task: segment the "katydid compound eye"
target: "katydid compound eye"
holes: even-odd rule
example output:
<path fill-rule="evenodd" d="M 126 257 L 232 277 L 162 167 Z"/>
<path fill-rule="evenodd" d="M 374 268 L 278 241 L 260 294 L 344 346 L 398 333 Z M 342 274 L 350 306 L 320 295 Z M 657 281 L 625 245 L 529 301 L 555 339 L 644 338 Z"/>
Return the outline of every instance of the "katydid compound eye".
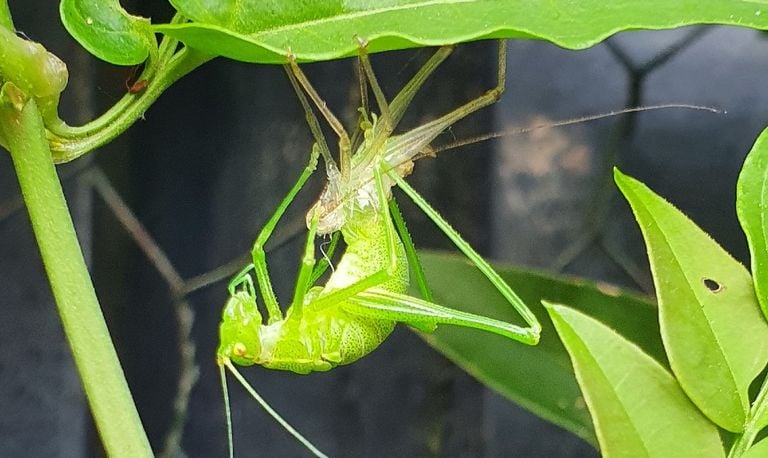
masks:
<path fill-rule="evenodd" d="M 243 357 L 245 356 L 247 351 L 246 347 L 243 343 L 239 342 L 233 345 L 233 347 L 232 351 L 235 356 L 239 357 Z"/>

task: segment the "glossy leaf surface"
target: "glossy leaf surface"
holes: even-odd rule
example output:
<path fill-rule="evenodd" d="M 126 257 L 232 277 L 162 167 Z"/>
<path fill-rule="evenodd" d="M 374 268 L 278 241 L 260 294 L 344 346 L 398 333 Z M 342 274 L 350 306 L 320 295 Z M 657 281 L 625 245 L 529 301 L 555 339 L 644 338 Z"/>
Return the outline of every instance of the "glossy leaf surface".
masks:
<path fill-rule="evenodd" d="M 62 0 L 60 4 L 60 14 L 63 23 L 70 34 L 88 51 L 101 59 L 116 65 L 134 65 L 142 63 L 147 57 L 155 45 L 155 39 L 148 19 L 128 14 L 121 6 L 118 0 Z"/>
<path fill-rule="evenodd" d="M 572 278 L 559 278 L 535 272 L 497 265 L 496 268 L 504 280 L 515 290 L 541 321 L 543 328 L 540 344 L 531 347 L 488 333 L 452 326 L 440 326 L 433 334 L 420 334 L 427 342 L 482 382 L 503 395 L 549 421 L 555 423 L 596 444 L 591 421 L 575 378 L 567 353 L 557 336 L 546 312 L 539 302 L 543 298 L 553 301 L 568 301 L 586 313 L 608 323 L 661 362 L 665 363 L 657 322 L 655 306 L 646 300 L 608 285 Z M 517 314 L 477 269 L 460 256 L 419 251 L 419 255 L 437 302 L 453 308 L 515 322 L 521 320 Z"/>
<path fill-rule="evenodd" d="M 660 327 L 665 348 L 674 374 L 689 397 L 712 421 L 727 430 L 737 432 L 742 430 L 749 406 L 748 387 L 768 361 L 768 327 L 759 309 L 749 273 L 702 230 L 683 214 L 640 182 L 615 170 L 616 183 L 630 204 L 644 235 L 658 298 Z"/>
<path fill-rule="evenodd" d="M 764 316 L 768 317 L 768 128 L 760 135 L 746 159 L 741 171 L 737 185 L 737 192 L 736 205 L 738 218 L 746 235 L 750 250 L 752 273 L 757 297 L 763 311 Z"/>
<path fill-rule="evenodd" d="M 751 447 L 744 456 L 744 458 L 763 458 L 768 456 L 768 439 L 763 439 L 756 444 Z"/>
<path fill-rule="evenodd" d="M 635 345 L 623 338 L 611 329 L 593 318 L 562 305 L 546 305 L 556 328 L 570 355 L 581 387 L 593 418 L 603 456 L 616 457 L 725 457 L 717 428 L 691 402 L 672 375 Z"/>
<path fill-rule="evenodd" d="M 193 21 L 185 24 L 157 25 L 155 30 L 179 39 L 192 47 L 208 53 L 248 62 L 265 63 L 284 63 L 289 49 L 302 61 L 326 60 L 357 55 L 358 51 L 357 36 L 368 40 L 370 52 L 454 43 L 489 38 L 530 38 L 547 40 L 565 48 L 580 49 L 592 46 L 618 31 L 638 29 L 666 29 L 701 23 L 731 24 L 762 29 L 768 28 L 768 5 L 763 3 L 715 0 L 647 1 L 625 0 L 604 1 L 536 0 L 366 0 L 281 2 L 277 0 L 171 0 L 178 11 Z"/>

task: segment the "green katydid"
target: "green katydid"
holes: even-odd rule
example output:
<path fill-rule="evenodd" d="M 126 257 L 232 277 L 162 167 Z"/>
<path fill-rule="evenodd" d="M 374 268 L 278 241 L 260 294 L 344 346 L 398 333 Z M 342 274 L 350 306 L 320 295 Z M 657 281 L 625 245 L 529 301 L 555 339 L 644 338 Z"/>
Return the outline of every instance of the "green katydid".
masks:
<path fill-rule="evenodd" d="M 428 333 L 441 324 L 463 326 L 495 333 L 532 346 L 538 342 L 541 326 L 533 313 L 493 269 L 403 178 L 409 174 L 416 159 L 434 154 L 428 144 L 452 124 L 499 99 L 505 84 L 505 44 L 500 42 L 497 85 L 481 96 L 437 119 L 401 135 L 392 135 L 412 98 L 427 78 L 451 52 L 451 47 L 441 47 L 389 103 L 383 95 L 362 44 L 360 58 L 362 91 L 364 99 L 359 128 L 351 139 L 339 120 L 331 113 L 294 60 L 290 58 L 286 71 L 302 105 L 315 140 L 308 164 L 297 181 L 258 235 L 252 252 L 253 262 L 240 272 L 228 286 L 230 297 L 223 311 L 217 357 L 226 404 L 228 435 L 232 455 L 232 431 L 224 367 L 229 369 L 236 378 L 267 411 L 316 456 L 325 456 L 267 405 L 233 365 L 255 365 L 305 374 L 314 371 L 327 371 L 339 365 L 352 363 L 377 348 L 400 322 Z M 392 186 L 397 186 L 408 195 L 479 269 L 524 319 L 526 327 L 452 309 L 434 303 L 412 243 L 391 193 Z M 284 315 L 271 286 L 263 248 L 287 208 L 315 170 L 321 155 L 324 162 L 328 182 L 319 199 L 307 214 L 308 231 L 304 253 L 291 303 Z M 317 235 L 341 233 L 347 248 L 325 285 L 313 285 L 329 262 L 316 263 L 314 242 Z M 334 161 L 307 96 L 315 105 L 339 137 L 339 165 Z M 370 86 L 381 112 L 379 117 L 365 109 L 366 81 Z M 407 295 L 409 268 L 413 270 L 422 298 Z M 257 304 L 257 285 L 268 315 L 265 324 Z M 578 120 L 582 121 L 616 114 L 610 113 Z"/>
<path fill-rule="evenodd" d="M 361 44 L 361 80 L 367 79 L 381 112 L 379 116 L 362 111 L 361 135 L 353 155 L 353 143 L 339 121 L 327 108 L 293 59 L 285 68 L 307 115 L 307 119 L 315 139 L 309 163 L 293 187 L 258 236 L 253 249 L 253 264 L 246 267 L 229 285 L 230 296 L 223 313 L 217 357 L 226 394 L 225 366 L 264 405 L 261 399 L 236 370 L 233 363 L 245 366 L 256 364 L 269 368 L 305 373 L 329 370 L 338 365 L 351 363 L 378 347 L 399 321 L 423 331 L 433 331 L 439 323 L 464 326 L 496 333 L 530 345 L 538 343 L 541 326 L 533 313 L 498 275 L 402 177 L 410 172 L 413 160 L 429 153 L 429 143 L 446 128 L 467 115 L 498 100 L 504 88 L 506 51 L 502 42 L 499 52 L 498 84 L 482 96 L 435 120 L 402 135 L 391 136 L 408 104 L 426 79 L 451 52 L 451 47 L 441 47 L 390 102 L 386 101 Z M 391 187 L 398 185 L 476 265 L 526 321 L 525 327 L 444 307 L 434 303 L 398 210 L 391 197 Z M 308 230 L 306 246 L 292 301 L 284 315 L 278 304 L 269 279 L 263 247 L 284 212 L 316 168 L 319 156 L 323 157 L 329 181 L 319 200 L 307 214 Z M 321 269 L 315 269 L 315 236 L 338 232 L 342 235 L 347 248 L 324 286 L 312 286 Z M 333 160 L 304 90 L 340 138 L 339 165 Z M 406 295 L 410 263 L 424 298 Z M 270 413 L 315 454 L 323 455 L 270 409 Z M 265 324 L 257 307 L 256 284 L 260 290 L 268 316 Z M 231 442 L 231 422 L 228 418 L 229 436 Z"/>

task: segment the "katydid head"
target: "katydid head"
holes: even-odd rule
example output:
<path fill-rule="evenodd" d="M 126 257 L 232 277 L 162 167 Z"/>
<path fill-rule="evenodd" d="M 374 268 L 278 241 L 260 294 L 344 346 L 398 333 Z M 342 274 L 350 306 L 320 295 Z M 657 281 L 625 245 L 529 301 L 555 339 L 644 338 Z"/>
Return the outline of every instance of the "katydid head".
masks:
<path fill-rule="evenodd" d="M 220 341 L 217 354 L 220 366 L 225 360 L 229 360 L 241 366 L 249 366 L 257 363 L 261 352 L 261 338 L 262 318 L 257 306 L 255 295 L 252 295 L 245 291 L 237 291 L 228 299 L 223 312 L 220 327 Z"/>

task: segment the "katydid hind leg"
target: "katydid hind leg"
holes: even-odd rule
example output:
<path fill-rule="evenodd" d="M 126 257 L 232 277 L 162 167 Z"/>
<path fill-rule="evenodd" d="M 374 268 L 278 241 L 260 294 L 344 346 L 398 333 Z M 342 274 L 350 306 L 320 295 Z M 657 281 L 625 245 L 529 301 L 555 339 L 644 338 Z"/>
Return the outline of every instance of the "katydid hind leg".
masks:
<path fill-rule="evenodd" d="M 361 60 L 358 58 L 355 72 L 357 77 L 358 85 L 358 93 L 360 97 L 360 106 L 358 110 L 358 118 L 350 142 L 350 152 L 357 151 L 364 138 L 366 129 L 370 126 L 370 109 L 367 82 Z"/>
<path fill-rule="evenodd" d="M 482 95 L 468 102 L 446 114 L 436 119 L 411 130 L 405 134 L 393 137 L 387 143 L 387 160 L 390 165 L 396 166 L 419 157 L 419 154 L 424 154 L 425 148 L 441 133 L 454 124 L 473 113 L 498 101 L 505 90 L 506 74 L 506 42 L 500 39 L 499 44 L 497 75 L 497 84 Z"/>
<path fill-rule="evenodd" d="M 497 74 L 497 84 L 482 95 L 455 109 L 449 113 L 425 125 L 426 126 L 432 125 L 438 127 L 442 126 L 441 131 L 467 116 L 481 109 L 498 101 L 504 93 L 506 84 L 506 40 L 499 40 Z"/>
<path fill-rule="evenodd" d="M 349 142 L 348 135 L 343 125 L 339 120 L 327 106 L 307 77 L 296 62 L 293 60 L 288 63 L 291 72 L 305 92 L 314 103 L 320 112 L 340 139 L 346 139 L 347 143 Z"/>
<path fill-rule="evenodd" d="M 288 65 L 291 73 L 295 80 L 304 90 L 326 120 L 339 139 L 340 169 L 343 177 L 348 177 L 350 172 L 351 150 L 351 143 L 349 135 L 341 122 L 333 113 L 319 95 L 295 60 L 291 60 Z M 322 137 L 322 132 L 313 130 L 313 134 L 317 140 Z M 307 111 L 308 121 L 311 110 L 307 104 L 302 103 Z M 306 100 L 297 88 L 300 100 Z M 326 140 L 321 140 L 324 144 Z"/>
<path fill-rule="evenodd" d="M 386 123 L 386 127 L 382 129 L 382 133 L 385 137 L 389 136 L 394 128 L 392 116 L 390 114 L 389 104 L 379 84 L 371 65 L 366 48 L 367 44 L 361 39 L 359 50 L 359 61 L 372 90 L 381 114 L 380 118 L 380 122 Z"/>
<path fill-rule="evenodd" d="M 423 299 L 432 302 L 433 296 L 427 282 L 423 267 L 419 258 L 414 244 L 406 225 L 402 214 L 397 204 L 394 195 L 389 202 L 391 216 L 404 247 L 412 275 L 416 282 Z"/>
<path fill-rule="evenodd" d="M 376 131 L 376 136 L 372 142 L 372 149 L 381 148 L 388 139 L 401 120 L 407 107 L 426 80 L 452 52 L 453 46 L 443 46 L 437 50 L 400 91 L 390 103 L 387 102 L 364 47 L 360 48 L 360 65 L 366 76 L 380 108 L 381 114 L 379 121 L 381 126 Z"/>
<path fill-rule="evenodd" d="M 374 177 L 379 208 L 379 216 L 385 226 L 386 245 L 389 261 L 389 273 L 393 274 L 398 264 L 396 249 L 398 242 L 397 234 L 390 215 L 388 201 L 385 187 L 383 182 L 382 169 L 381 164 L 374 168 Z"/>
<path fill-rule="evenodd" d="M 366 291 L 349 299 L 349 303 L 343 306 L 345 311 L 358 315 L 372 318 L 402 322 L 422 330 L 429 332 L 435 329 L 440 324 L 452 325 L 472 328 L 494 333 L 530 345 L 536 345 L 539 340 L 539 331 L 532 327 L 523 327 L 503 321 L 454 309 L 408 295 L 382 290 L 374 291 Z"/>
<path fill-rule="evenodd" d="M 291 66 L 285 64 L 284 69 L 305 113 L 305 119 L 309 127 L 316 144 L 327 167 L 337 167 L 331 155 L 329 147 L 323 134 L 319 122 L 306 97 L 299 82 L 298 82 Z"/>
<path fill-rule="evenodd" d="M 530 327 L 531 331 L 538 336 L 542 327 L 537 318 L 523 301 L 499 275 L 460 235 L 444 218 L 427 203 L 425 199 L 402 178 L 396 173 L 390 170 L 389 175 L 397 184 L 413 201 L 437 226 L 472 262 L 516 310 Z"/>
<path fill-rule="evenodd" d="M 395 97 L 390 104 L 390 112 L 393 119 L 392 121 L 395 127 L 402 118 L 406 109 L 418 91 L 435 70 L 439 67 L 442 62 L 449 57 L 455 47 L 451 46 L 443 46 L 438 49 L 406 84 Z"/>

